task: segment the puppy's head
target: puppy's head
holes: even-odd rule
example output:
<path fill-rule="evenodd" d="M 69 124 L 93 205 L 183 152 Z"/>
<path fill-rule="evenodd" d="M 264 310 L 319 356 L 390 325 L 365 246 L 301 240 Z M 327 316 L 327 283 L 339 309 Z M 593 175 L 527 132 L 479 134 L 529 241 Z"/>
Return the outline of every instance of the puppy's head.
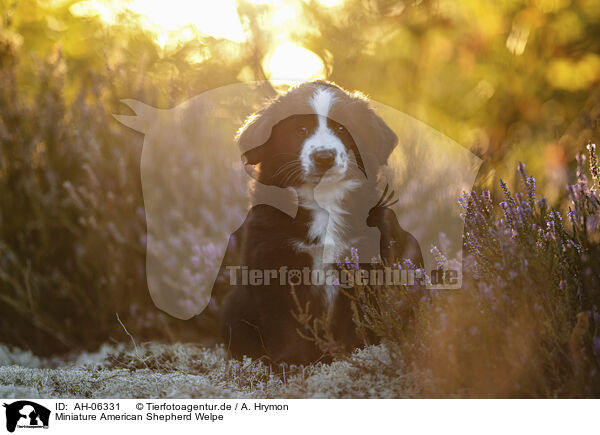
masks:
<path fill-rule="evenodd" d="M 351 94 L 330 83 L 319 81 L 302 84 L 276 99 L 249 119 L 239 132 L 237 139 L 243 154 L 244 164 L 255 166 L 254 176 L 260 183 L 282 187 L 308 185 L 315 185 L 322 181 L 333 182 L 351 178 L 370 178 L 368 166 L 379 166 L 385 164 L 389 155 L 397 143 L 397 136 L 370 107 L 365 98 L 359 94 Z M 372 164 L 365 166 L 365 158 Z"/>

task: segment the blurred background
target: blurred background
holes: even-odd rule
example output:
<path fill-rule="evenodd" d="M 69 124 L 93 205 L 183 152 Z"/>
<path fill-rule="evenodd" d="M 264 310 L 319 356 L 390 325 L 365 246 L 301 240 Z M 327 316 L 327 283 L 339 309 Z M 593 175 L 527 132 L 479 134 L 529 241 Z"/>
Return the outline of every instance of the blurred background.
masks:
<path fill-rule="evenodd" d="M 137 339 L 202 340 L 208 332 L 171 318 L 155 308 L 148 295 L 145 272 L 145 242 L 146 226 L 139 171 L 143 136 L 118 123 L 111 114 L 133 114 L 120 100 L 129 97 L 159 108 L 170 108 L 216 86 L 256 80 L 331 80 L 348 89 L 358 89 L 375 100 L 421 120 L 466 147 L 484 160 L 476 185 L 496 190 L 499 178 L 513 181 L 515 164 L 522 160 L 551 204 L 566 209 L 566 184 L 574 180 L 574 157 L 590 140 L 598 142 L 600 129 L 600 4 L 597 0 L 419 1 L 357 0 L 224 0 L 218 1 L 0 0 L 0 342 L 46 354 L 62 353 L 81 348 L 93 349 L 103 342 L 128 340 L 115 312 Z"/>

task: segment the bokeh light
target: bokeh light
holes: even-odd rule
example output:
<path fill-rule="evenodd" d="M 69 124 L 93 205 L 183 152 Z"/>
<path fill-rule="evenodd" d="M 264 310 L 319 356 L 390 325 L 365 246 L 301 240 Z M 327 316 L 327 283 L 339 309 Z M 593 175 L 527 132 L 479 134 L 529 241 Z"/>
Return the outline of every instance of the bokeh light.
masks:
<path fill-rule="evenodd" d="M 302 81 L 314 79 L 322 79 L 326 78 L 325 66 L 323 60 L 315 53 L 305 48 L 290 42 L 286 42 L 279 45 L 267 54 L 263 60 L 262 65 L 266 75 L 269 80 L 285 81 Z"/>
<path fill-rule="evenodd" d="M 210 36 L 223 38 L 238 42 L 245 41 L 245 36 L 237 14 L 235 0 L 221 0 L 217 2 L 208 0 L 199 0 L 192 2 L 184 0 L 171 0 L 167 2 L 158 0 L 133 0 L 128 6 L 129 10 L 145 16 L 151 23 L 159 26 L 166 30 L 174 30 L 191 25 L 201 32 Z"/>
<path fill-rule="evenodd" d="M 221 0 L 217 2 L 206 0 L 199 0 L 192 2 L 184 0 L 172 0 L 168 2 L 157 0 L 125 0 L 121 1 L 101 0 L 85 0 L 73 4 L 70 8 L 71 13 L 76 16 L 87 17 L 98 16 L 108 24 L 114 24 L 119 14 L 129 14 L 134 13 L 139 15 L 141 26 L 153 32 L 156 36 L 155 40 L 161 47 L 173 42 L 190 40 L 195 37 L 196 32 L 217 38 L 222 38 L 237 42 L 244 42 L 246 38 L 237 13 L 236 0 Z"/>

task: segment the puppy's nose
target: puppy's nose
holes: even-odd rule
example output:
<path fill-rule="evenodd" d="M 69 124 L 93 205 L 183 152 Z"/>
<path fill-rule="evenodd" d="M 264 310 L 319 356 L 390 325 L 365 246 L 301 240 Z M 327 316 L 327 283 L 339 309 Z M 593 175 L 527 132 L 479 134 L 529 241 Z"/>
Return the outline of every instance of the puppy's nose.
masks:
<path fill-rule="evenodd" d="M 320 150 L 318 151 L 314 151 L 311 155 L 315 168 L 319 170 L 324 171 L 332 167 L 334 164 L 336 156 L 336 150 Z"/>

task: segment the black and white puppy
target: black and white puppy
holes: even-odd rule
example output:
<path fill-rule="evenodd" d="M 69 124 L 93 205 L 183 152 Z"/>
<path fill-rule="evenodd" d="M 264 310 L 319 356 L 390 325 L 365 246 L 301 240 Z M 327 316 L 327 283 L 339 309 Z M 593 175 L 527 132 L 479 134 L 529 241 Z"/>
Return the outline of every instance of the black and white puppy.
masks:
<path fill-rule="evenodd" d="M 237 138 L 245 164 L 252 166 L 256 183 L 294 189 L 298 197 L 298 210 L 295 218 L 269 205 L 257 205 L 251 209 L 245 222 L 233 237 L 241 242 L 241 265 L 249 270 L 313 270 L 333 267 L 332 255 L 345 257 L 353 247 L 367 252 L 369 257 L 380 256 L 384 262 L 407 258 L 417 265 L 423 265 L 418 242 L 400 228 L 393 210 L 382 207 L 370 208 L 381 195 L 376 188 L 378 172 L 397 144 L 397 136 L 372 109 L 365 97 L 358 93 L 350 93 L 330 82 L 316 81 L 302 84 L 276 99 L 251 117 L 241 129 Z M 311 342 L 301 337 L 297 332 L 299 325 L 292 313 L 296 308 L 289 284 L 276 279 L 261 285 L 242 284 L 239 280 L 229 291 L 222 308 L 221 327 L 225 344 L 234 356 L 264 357 L 271 362 L 308 363 L 323 358 L 322 352 Z M 340 343 L 349 349 L 358 345 L 347 299 L 336 286 L 301 282 L 293 287 L 302 308 L 308 302 L 313 316 L 333 311 L 333 331 Z M 372 234 L 356 231 L 370 226 L 376 233 L 375 248 L 366 238 L 372 238 Z"/>

